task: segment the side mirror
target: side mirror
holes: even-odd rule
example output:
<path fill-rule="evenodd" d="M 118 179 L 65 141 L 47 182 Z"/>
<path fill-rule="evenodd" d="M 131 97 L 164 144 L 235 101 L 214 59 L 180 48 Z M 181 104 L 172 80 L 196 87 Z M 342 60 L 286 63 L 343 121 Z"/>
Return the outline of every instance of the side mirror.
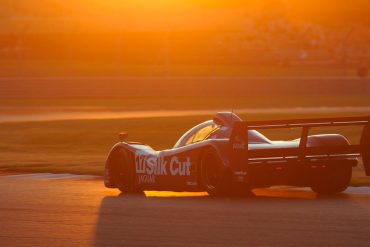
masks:
<path fill-rule="evenodd" d="M 128 138 L 128 133 L 124 132 L 120 133 L 119 132 L 118 138 L 120 142 L 123 142 L 127 140 Z"/>

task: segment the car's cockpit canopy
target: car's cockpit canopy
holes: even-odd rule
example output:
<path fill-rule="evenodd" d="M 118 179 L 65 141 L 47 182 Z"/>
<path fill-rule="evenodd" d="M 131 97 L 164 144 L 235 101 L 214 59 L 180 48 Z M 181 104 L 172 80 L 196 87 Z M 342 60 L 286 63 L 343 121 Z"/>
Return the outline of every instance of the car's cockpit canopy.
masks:
<path fill-rule="evenodd" d="M 213 120 L 206 121 L 194 127 L 185 133 L 178 141 L 173 148 L 177 148 L 206 140 L 213 139 L 229 139 L 231 134 L 233 123 L 237 121 L 242 121 L 236 114 L 229 112 L 222 112 L 216 114 Z M 257 131 L 253 130 L 248 130 L 248 139 L 249 143 L 269 143 L 270 141 L 263 135 Z"/>

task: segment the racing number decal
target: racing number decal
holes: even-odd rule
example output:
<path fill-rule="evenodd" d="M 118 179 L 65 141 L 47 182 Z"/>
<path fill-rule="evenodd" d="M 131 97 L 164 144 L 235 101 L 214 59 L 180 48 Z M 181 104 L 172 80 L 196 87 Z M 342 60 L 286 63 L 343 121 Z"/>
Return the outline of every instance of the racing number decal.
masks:
<path fill-rule="evenodd" d="M 136 172 L 138 179 L 139 184 L 152 184 L 156 183 L 157 176 L 168 176 L 172 177 L 177 176 L 190 176 L 191 174 L 190 168 L 192 164 L 190 157 L 180 158 L 177 156 L 165 156 L 149 154 L 138 150 L 135 154 L 135 166 Z"/>

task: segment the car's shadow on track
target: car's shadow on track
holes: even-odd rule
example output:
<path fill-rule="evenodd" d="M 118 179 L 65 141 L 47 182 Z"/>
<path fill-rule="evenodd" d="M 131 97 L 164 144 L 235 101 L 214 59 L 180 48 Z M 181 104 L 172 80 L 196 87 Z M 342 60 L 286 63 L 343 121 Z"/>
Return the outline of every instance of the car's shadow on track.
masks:
<path fill-rule="evenodd" d="M 163 242 L 173 243 L 173 237 L 193 236 L 200 241 L 205 241 L 209 239 L 228 238 L 228 234 L 239 236 L 243 235 L 246 227 L 251 231 L 255 231 L 254 223 L 264 231 L 276 231 L 282 234 L 287 234 L 278 228 L 279 222 L 289 221 L 290 227 L 300 227 L 305 224 L 306 217 L 319 222 L 325 219 L 327 212 L 331 212 L 332 208 L 339 207 L 340 210 L 349 211 L 363 209 L 353 200 L 352 195 L 345 193 L 330 197 L 318 196 L 311 191 L 299 190 L 259 189 L 254 191 L 255 196 L 241 197 L 211 197 L 203 193 L 168 193 L 158 192 L 129 194 L 123 193 L 112 196 L 106 196 L 102 200 L 98 216 L 94 242 L 95 246 L 125 246 L 134 244 L 141 245 L 155 244 L 159 245 Z M 212 231 L 221 233 L 215 235 Z"/>

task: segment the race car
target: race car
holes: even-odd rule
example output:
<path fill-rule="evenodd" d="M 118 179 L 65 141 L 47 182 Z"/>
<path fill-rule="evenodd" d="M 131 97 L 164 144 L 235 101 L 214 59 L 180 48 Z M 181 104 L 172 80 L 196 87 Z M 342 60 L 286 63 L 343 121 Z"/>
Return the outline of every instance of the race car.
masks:
<path fill-rule="evenodd" d="M 124 192 L 141 192 L 145 190 L 186 191 L 204 191 L 213 196 L 248 195 L 255 188 L 264 188 L 276 185 L 286 185 L 304 187 L 311 187 L 313 191 L 319 194 L 333 194 L 343 192 L 349 185 L 352 174 L 352 168 L 358 164 L 358 159 L 361 155 L 366 175 L 370 177 L 370 117 L 356 117 L 334 118 L 282 120 L 266 121 L 244 121 L 233 112 L 220 112 L 215 115 L 213 119 L 204 122 L 190 129 L 179 139 L 172 149 L 157 151 L 145 144 L 134 142 L 126 142 L 127 134 L 121 133 L 119 142 L 113 146 L 106 160 L 104 182 L 107 188 L 117 188 Z M 360 144 L 352 146 L 345 137 L 339 134 L 309 135 L 310 129 L 317 127 L 340 126 L 363 125 L 363 129 Z M 271 140 L 258 131 L 278 128 L 301 128 L 301 138 L 289 141 L 277 141 Z"/>

